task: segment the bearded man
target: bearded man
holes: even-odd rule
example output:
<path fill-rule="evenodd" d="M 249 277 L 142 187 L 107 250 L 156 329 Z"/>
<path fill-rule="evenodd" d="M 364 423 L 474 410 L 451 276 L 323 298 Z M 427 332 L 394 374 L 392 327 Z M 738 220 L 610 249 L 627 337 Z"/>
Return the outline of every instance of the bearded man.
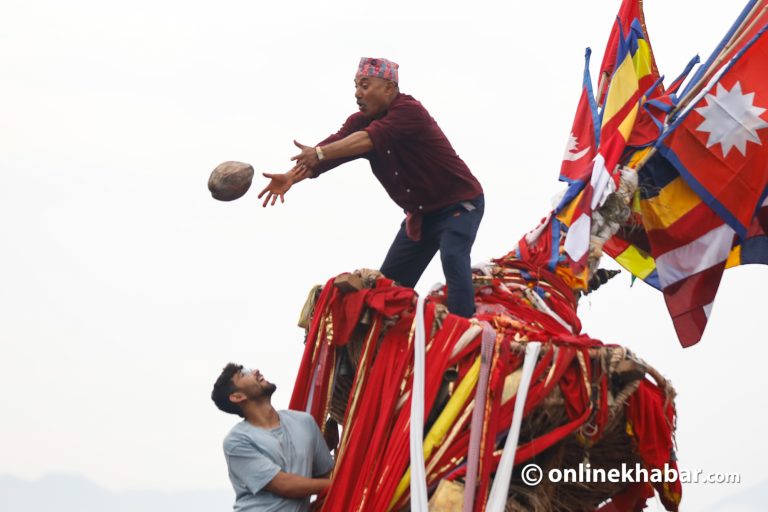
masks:
<path fill-rule="evenodd" d="M 271 397 L 277 386 L 265 379 L 261 373 L 230 362 L 223 370 L 214 385 L 211 397 L 221 411 L 242 416 L 243 420 L 235 425 L 227 435 L 223 444 L 230 479 L 236 494 L 234 512 L 304 512 L 309 510 L 310 497 L 322 492 L 330 485 L 329 474 L 333 466 L 333 461 L 324 438 L 312 416 L 303 412 L 288 410 L 277 411 L 271 404 Z"/>

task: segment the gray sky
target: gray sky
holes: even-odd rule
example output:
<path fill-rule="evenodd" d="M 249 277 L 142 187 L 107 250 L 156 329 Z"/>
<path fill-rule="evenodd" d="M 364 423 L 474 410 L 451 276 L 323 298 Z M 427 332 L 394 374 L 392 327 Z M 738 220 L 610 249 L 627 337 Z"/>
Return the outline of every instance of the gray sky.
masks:
<path fill-rule="evenodd" d="M 487 207 L 472 256 L 476 262 L 504 254 L 551 209 L 550 199 L 560 190 L 557 174 L 580 90 L 584 46 L 593 47 L 593 71 L 598 66 L 619 1 L 477 2 L 151 2 L 140 0 L 126 4 L 76 0 L 5 2 L 0 19 L 0 379 L 0 473 L 31 479 L 56 470 L 82 475 L 112 490 L 147 489 L 180 490 L 228 487 L 220 442 L 235 418 L 216 411 L 208 396 L 220 368 L 231 360 L 258 367 L 279 386 L 275 405 L 286 407 L 302 350 L 303 332 L 294 325 L 310 287 L 344 271 L 379 266 L 402 217 L 363 162 L 349 164 L 289 192 L 284 205 L 264 211 L 255 197 L 265 183 L 257 178 L 249 194 L 232 204 L 213 201 L 205 187 L 210 170 L 224 159 L 252 162 L 257 172 L 288 170 L 293 138 L 312 145 L 333 131 L 355 110 L 352 77 L 360 55 L 387 57 L 400 63 L 401 89 L 423 101 L 485 188 Z M 764 268 L 747 266 L 726 272 L 704 340 L 685 352 L 679 347 L 661 295 L 640 282 L 630 289 L 626 272 L 579 306 L 585 332 L 605 342 L 625 344 L 673 380 L 679 394 L 678 448 L 682 468 L 742 473 L 742 485 L 688 485 L 684 490 L 686 507 L 693 510 L 768 479 L 761 440 L 765 427 L 762 387 L 767 351 L 759 328 L 765 314 L 757 295 L 768 279 Z M 741 2 L 647 0 L 647 26 L 661 72 L 673 79 L 696 52 L 706 57 L 742 8 Z M 443 277 L 435 262 L 417 287 L 422 293 Z"/>

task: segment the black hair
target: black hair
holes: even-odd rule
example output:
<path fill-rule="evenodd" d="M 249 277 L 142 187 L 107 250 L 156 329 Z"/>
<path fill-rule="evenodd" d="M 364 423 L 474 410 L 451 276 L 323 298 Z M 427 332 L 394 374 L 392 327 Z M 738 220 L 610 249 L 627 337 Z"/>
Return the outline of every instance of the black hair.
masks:
<path fill-rule="evenodd" d="M 240 407 L 229 399 L 230 395 L 237 390 L 232 379 L 238 373 L 243 369 L 243 365 L 238 365 L 234 363 L 228 363 L 223 369 L 215 383 L 211 394 L 211 398 L 218 408 L 223 411 L 232 414 L 236 414 L 242 418 L 244 415 Z"/>

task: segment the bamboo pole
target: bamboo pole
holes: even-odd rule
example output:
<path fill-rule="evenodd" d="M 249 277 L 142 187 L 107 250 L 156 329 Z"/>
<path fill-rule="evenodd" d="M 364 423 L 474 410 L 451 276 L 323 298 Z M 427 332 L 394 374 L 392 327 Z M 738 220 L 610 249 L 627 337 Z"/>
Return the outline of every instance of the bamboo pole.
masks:
<path fill-rule="evenodd" d="M 595 99 L 598 104 L 598 108 L 600 108 L 600 103 L 602 95 L 607 84 L 609 80 L 609 74 L 604 72 L 599 76 L 598 89 L 598 93 Z"/>
<path fill-rule="evenodd" d="M 698 85 L 695 87 L 684 97 L 680 101 L 670 114 L 670 117 L 688 105 L 691 100 L 697 98 L 702 91 L 709 83 L 713 74 L 712 70 L 718 70 L 723 61 L 730 51 L 734 47 L 741 43 L 745 37 L 755 25 L 768 11 L 768 4 L 761 6 L 756 5 L 750 13 L 751 14 L 756 10 L 762 8 L 762 12 L 753 17 L 746 28 L 743 28 L 751 17 L 748 16 L 742 26 L 733 35 L 739 34 L 736 38 L 729 41 L 720 53 L 715 61 L 710 68 L 710 72 L 706 73 L 700 80 Z M 635 168 L 635 171 L 639 171 L 657 152 L 657 148 L 653 147 L 638 163 Z"/>
<path fill-rule="evenodd" d="M 708 72 L 700 79 L 699 84 L 695 87 L 684 97 L 680 101 L 670 115 L 673 115 L 687 104 L 691 99 L 696 97 L 699 93 L 708 83 L 715 70 L 718 70 L 725 58 L 730 52 L 735 47 L 742 43 L 745 37 L 764 15 L 768 10 L 768 4 L 761 6 L 757 3 L 756 5 L 739 28 L 734 32 L 734 36 L 723 48 Z M 753 16 L 753 13 L 761 8 L 763 12 Z"/>

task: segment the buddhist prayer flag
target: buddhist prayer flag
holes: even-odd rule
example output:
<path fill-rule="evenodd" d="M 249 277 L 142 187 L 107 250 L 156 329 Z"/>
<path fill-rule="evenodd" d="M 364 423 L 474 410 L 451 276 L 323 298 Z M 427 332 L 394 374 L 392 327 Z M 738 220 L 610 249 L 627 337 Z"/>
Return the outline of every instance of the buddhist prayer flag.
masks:
<path fill-rule="evenodd" d="M 629 33 L 632 25 L 636 22 L 642 35 L 643 43 L 638 43 L 644 47 L 642 53 L 649 56 L 647 71 L 640 76 L 647 77 L 640 86 L 641 92 L 646 93 L 651 84 L 657 81 L 659 74 L 652 53 L 650 42 L 647 33 L 642 5 L 642 0 L 623 0 L 617 15 L 617 22 L 613 27 L 608 40 L 598 76 L 599 83 L 598 88 L 599 92 L 598 105 L 603 106 L 606 99 L 608 81 L 616 68 L 620 40 L 624 38 L 623 34 Z M 645 89 L 641 86 L 646 85 Z M 661 92 L 661 86 L 658 91 Z M 656 94 L 648 94 L 652 96 Z"/>
<path fill-rule="evenodd" d="M 700 340 L 707 322 L 723 271 L 726 267 L 749 262 L 762 263 L 766 261 L 765 212 L 768 186 L 768 85 L 761 75 L 768 62 L 768 40 L 760 30 L 710 81 L 686 107 L 665 134 L 658 147 L 658 153 L 641 169 L 641 205 L 644 224 L 656 264 L 659 281 L 682 346 L 690 346 Z"/>
<path fill-rule="evenodd" d="M 699 57 L 692 59 L 682 74 L 665 91 L 654 60 L 639 1 L 623 1 L 601 68 L 599 101 L 593 100 L 586 66 L 581 96 L 559 178 L 569 184 L 567 193 L 541 227 L 528 234 L 519 244 L 518 255 L 527 261 L 545 264 L 575 288 L 587 282 L 593 212 L 602 206 L 608 196 L 617 190 L 620 165 L 639 170 L 639 189 L 630 205 L 631 215 L 602 249 L 648 284 L 662 291 L 682 345 L 691 346 L 702 337 L 724 269 L 743 264 L 768 262 L 768 154 L 768 84 L 759 74 L 768 64 L 768 38 L 762 36 L 762 27 L 768 23 L 768 0 L 752 0 L 722 42 L 682 93 L 678 93 Z"/>
<path fill-rule="evenodd" d="M 699 340 L 706 324 L 727 258 L 733 245 L 734 233 L 701 199 L 687 184 L 667 159 L 658 153 L 640 170 L 640 205 L 651 253 L 655 259 L 658 284 L 662 289 L 680 341 L 683 346 L 690 346 Z"/>
<path fill-rule="evenodd" d="M 631 216 L 606 243 L 603 248 L 605 252 L 636 277 L 655 288 L 661 290 L 654 258 L 651 254 L 650 244 L 643 221 L 640 194 L 636 194 L 631 204 Z M 653 134 L 653 129 L 648 128 L 649 124 L 657 125 L 657 137 L 666 118 L 677 105 L 677 94 L 682 84 L 693 68 L 700 61 L 697 55 L 688 64 L 685 69 L 662 94 L 640 101 L 643 105 L 627 145 L 644 146 L 638 142 L 640 138 L 636 133 L 645 132 L 645 137 Z M 651 147 L 647 146 L 630 153 L 622 159 L 623 165 L 635 170 L 650 151 Z M 677 196 L 673 187 L 663 195 L 664 200 L 675 202 Z M 642 181 L 645 172 L 640 168 L 639 175 Z M 661 88 L 653 89 L 656 94 Z"/>
<path fill-rule="evenodd" d="M 574 273 L 579 273 L 586 268 L 592 227 L 592 212 L 601 206 L 618 185 L 619 175 L 616 168 L 627 146 L 648 146 L 660 136 L 660 124 L 646 111 L 639 111 L 639 101 L 643 95 L 659 96 L 663 90 L 644 22 L 641 0 L 623 0 L 606 47 L 600 69 L 599 101 L 595 101 L 591 89 L 591 81 L 585 68 L 584 84 L 565 158 L 561 170 L 560 180 L 569 182 L 569 188 L 555 211 L 558 220 L 567 228 L 564 247 Z M 599 125 L 594 137 L 597 147 L 590 162 L 585 160 L 590 152 L 584 140 L 591 139 L 588 131 Z M 598 122 L 596 116 L 598 103 L 601 108 Z"/>
<path fill-rule="evenodd" d="M 639 278 L 651 286 L 661 291 L 655 260 L 651 254 L 651 249 L 644 223 L 643 212 L 641 205 L 641 193 L 636 193 L 631 205 L 631 214 L 629 219 L 603 247 L 604 251 L 626 269 L 630 271 L 634 277 Z M 651 148 L 645 148 L 632 153 L 625 165 L 633 169 L 637 167 L 639 162 L 648 154 Z M 650 171 L 641 168 L 639 174 L 641 182 L 644 174 Z M 640 190 L 645 190 L 644 182 Z"/>
<path fill-rule="evenodd" d="M 640 20 L 635 18 L 630 26 L 629 49 L 638 80 L 638 88 L 641 95 L 641 102 L 659 97 L 665 92 L 658 72 L 648 36 Z M 653 119 L 649 110 L 641 108 L 638 112 L 632 131 L 626 143 L 627 146 L 643 147 L 653 144 L 661 134 L 661 124 Z"/>
<path fill-rule="evenodd" d="M 608 79 L 615 69 L 619 39 L 623 31 L 629 33 L 628 44 L 638 82 L 641 103 L 646 105 L 639 109 L 625 146 L 640 147 L 648 147 L 660 137 L 663 119 L 671 109 L 671 105 L 667 107 L 664 100 L 665 93 L 657 67 L 646 27 L 641 0 L 625 0 L 620 7 L 603 59 L 600 70 L 601 90 L 600 104 L 605 105 Z M 627 226 L 622 227 L 618 233 L 606 243 L 602 249 L 634 275 L 655 288 L 660 289 L 654 258 L 650 254 L 650 247 L 642 222 L 639 201 L 635 201 L 632 206 L 632 216 Z M 643 150 L 636 152 L 622 163 L 633 168 L 647 151 Z M 678 88 L 690 68 L 673 84 Z"/>
<path fill-rule="evenodd" d="M 628 41 L 620 37 L 617 54 L 617 64 L 609 85 L 604 107 L 601 114 L 601 125 L 598 151 L 593 161 L 589 182 L 574 200 L 557 218 L 569 227 L 564 246 L 567 253 L 574 263 L 585 264 L 589 247 L 592 211 L 603 204 L 609 194 L 615 191 L 619 176 L 615 171 L 635 122 L 638 109 L 639 92 L 637 74 L 630 48 L 638 34 L 630 33 Z"/>
<path fill-rule="evenodd" d="M 720 256 L 714 259 L 716 264 L 701 271 L 685 270 L 684 265 L 695 269 L 698 264 L 705 266 L 713 261 L 706 245 L 699 252 L 694 252 L 695 241 L 708 232 L 706 226 L 723 226 L 722 220 L 702 203 L 701 197 L 693 191 L 670 163 L 658 153 L 639 171 L 640 184 L 637 199 L 633 205 L 633 217 L 604 247 L 605 251 L 626 269 L 652 287 L 663 290 L 654 254 L 661 256 L 661 270 L 665 275 L 665 298 L 672 313 L 681 343 L 687 347 L 700 339 L 710 313 L 723 269 L 748 264 L 768 264 L 768 199 L 764 200 L 752 221 L 743 240 L 732 237 L 730 252 L 720 247 Z M 706 227 L 698 232 L 694 229 L 699 224 Z M 698 244 L 711 242 L 712 235 Z M 650 248 L 652 239 L 655 244 L 656 252 Z M 682 277 L 676 286 L 675 274 Z M 691 236 L 685 238 L 692 224 Z M 720 260 L 725 257 L 724 265 Z M 682 256 L 687 252 L 688 258 Z"/>

